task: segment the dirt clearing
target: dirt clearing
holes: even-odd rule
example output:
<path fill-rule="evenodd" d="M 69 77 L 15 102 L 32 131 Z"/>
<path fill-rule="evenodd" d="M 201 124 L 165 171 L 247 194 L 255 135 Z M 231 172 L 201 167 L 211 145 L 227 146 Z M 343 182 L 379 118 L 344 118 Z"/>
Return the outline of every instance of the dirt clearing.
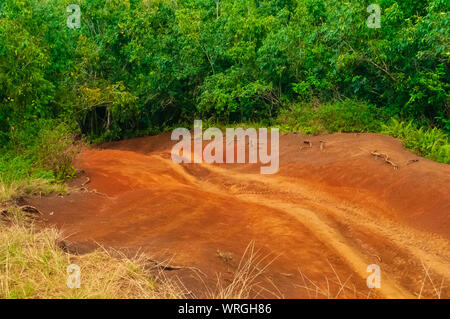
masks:
<path fill-rule="evenodd" d="M 311 298 L 322 297 L 355 298 L 450 298 L 450 166 L 420 158 L 403 148 L 398 140 L 375 134 L 336 134 L 311 137 L 294 134 L 280 135 L 280 171 L 273 175 L 261 175 L 257 164 L 176 164 L 172 162 L 170 134 L 104 144 L 81 153 L 76 165 L 85 173 L 75 183 L 78 190 L 66 196 L 26 199 L 42 212 L 46 224 L 63 229 L 68 245 L 80 253 L 94 249 L 99 244 L 132 253 L 137 251 L 144 252 L 153 258 L 178 267 L 169 273 L 180 278 L 195 296 L 204 297 L 209 289 L 214 289 L 218 273 L 224 283 L 230 280 L 247 246 L 252 242 L 267 266 L 252 294 L 256 297 Z M 372 263 L 381 267 L 381 289 L 367 289 L 367 267 Z"/>

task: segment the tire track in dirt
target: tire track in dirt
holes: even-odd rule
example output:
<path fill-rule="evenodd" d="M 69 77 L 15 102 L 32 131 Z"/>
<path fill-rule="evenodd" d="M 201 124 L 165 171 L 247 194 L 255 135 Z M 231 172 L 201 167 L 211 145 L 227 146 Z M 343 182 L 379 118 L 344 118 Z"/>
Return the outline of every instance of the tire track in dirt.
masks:
<path fill-rule="evenodd" d="M 205 167 L 216 174 L 220 174 L 223 178 L 235 179 L 236 183 L 244 183 L 250 181 L 254 181 L 271 189 L 272 194 L 279 193 L 280 189 L 288 190 L 293 195 L 297 195 L 306 198 L 310 201 L 316 203 L 314 206 L 324 207 L 334 215 L 347 218 L 353 224 L 384 237 L 392 239 L 397 244 L 399 248 L 408 250 L 414 255 L 430 263 L 435 271 L 442 276 L 450 276 L 448 262 L 450 262 L 450 254 L 448 248 L 450 245 L 449 241 L 436 236 L 432 237 L 417 230 L 403 227 L 399 224 L 393 223 L 380 216 L 376 219 L 372 218 L 370 213 L 361 213 L 361 207 L 359 211 L 346 206 L 338 200 L 330 198 L 330 195 L 324 194 L 311 196 L 311 194 L 317 193 L 317 191 L 312 190 L 301 183 L 294 183 L 286 178 L 274 176 L 267 177 L 251 174 L 236 173 L 214 166 L 206 164 L 201 164 Z M 267 197 L 259 198 L 259 203 L 267 201 Z M 239 195 L 241 199 L 250 195 Z M 279 202 L 281 208 L 284 202 Z M 436 250 L 436 245 L 440 248 Z M 282 198 L 286 201 L 286 197 Z"/>
<path fill-rule="evenodd" d="M 174 261 L 200 268 L 214 277 L 216 272 L 225 270 L 220 260 L 213 255 L 219 250 L 240 256 L 247 242 L 255 240 L 270 254 L 284 253 L 268 270 L 268 277 L 291 297 L 306 295 L 291 285 L 302 279 L 293 273 L 300 267 L 314 280 L 333 275 L 328 266 L 344 276 L 352 275 L 360 295 L 364 295 L 366 268 L 369 264 L 380 264 L 382 271 L 382 287 L 375 295 L 390 298 L 415 298 L 420 290 L 424 273 L 423 267 L 428 267 L 431 275 L 449 279 L 450 259 L 448 229 L 444 228 L 450 219 L 445 212 L 445 203 L 450 200 L 449 192 L 445 187 L 450 179 L 448 167 L 425 160 L 404 168 L 412 155 L 391 138 L 370 134 L 358 136 L 337 134 L 307 138 L 318 146 L 316 139 L 327 140 L 325 150 L 315 147 L 302 150 L 298 145 L 303 143 L 301 136 L 282 136 L 280 140 L 280 173 L 273 175 L 260 175 L 257 164 L 238 164 L 176 164 L 171 161 L 169 135 L 105 144 L 102 150 L 90 150 L 83 153 L 79 164 L 91 179 L 89 188 L 108 195 L 108 198 L 84 194 L 73 194 L 64 198 L 36 199 L 33 204 L 43 210 L 50 222 L 77 235 L 70 237 L 77 243 L 86 244 L 90 239 L 114 248 L 135 248 L 150 252 L 166 251 L 175 255 Z M 369 151 L 373 148 L 388 153 L 401 167 L 397 171 L 372 157 Z M 426 294 L 431 295 L 434 289 L 426 288 Z M 430 194 L 438 194 L 431 201 Z M 443 296 L 449 294 L 445 287 Z"/>
<path fill-rule="evenodd" d="M 297 220 L 313 232 L 319 240 L 336 251 L 342 257 L 346 260 L 348 265 L 362 278 L 366 278 L 367 274 L 366 269 L 371 263 L 364 254 L 354 249 L 352 244 L 342 237 L 340 233 L 329 226 L 327 221 L 320 218 L 310 209 L 305 209 L 303 205 L 278 200 L 274 200 L 254 194 L 233 194 L 238 198 L 244 201 L 266 206 L 294 216 Z M 255 181 L 269 189 L 274 194 L 278 193 L 280 189 L 286 189 L 290 190 L 292 195 L 307 196 L 312 193 L 302 188 L 302 191 L 298 191 L 299 185 L 280 177 L 268 176 L 263 177 L 259 175 L 236 173 L 215 166 L 202 163 L 201 166 L 213 173 L 234 181 L 234 183 L 239 184 L 248 183 L 248 181 Z M 397 283 L 384 276 L 381 292 L 386 298 L 413 298 L 413 295 L 404 289 Z M 200 187 L 215 193 L 223 194 L 223 189 L 212 183 L 205 181 L 201 182 L 189 173 L 181 171 L 181 165 L 173 164 L 172 168 L 180 174 L 184 173 L 184 177 Z M 416 257 L 418 252 L 422 256 L 426 256 L 428 261 L 431 261 L 432 269 L 434 270 L 438 269 L 437 273 L 448 275 L 448 269 L 445 264 L 430 255 L 417 249 L 413 249 L 413 253 Z M 358 218 L 351 218 L 354 223 L 373 232 L 380 232 L 381 226 L 372 224 L 370 222 L 362 223 L 358 221 Z M 402 249 L 409 248 L 410 242 L 406 244 L 400 243 L 397 235 L 394 240 Z M 390 238 L 393 237 L 394 232 L 383 232 L 383 236 Z M 314 196 L 314 201 L 319 202 L 317 196 Z M 164 158 L 160 157 L 158 159 L 164 161 Z M 332 205 L 337 205 L 335 201 Z M 362 217 L 359 213 L 357 217 Z M 326 202 L 330 203 L 329 198 Z M 343 212 L 342 208 L 339 213 Z"/>

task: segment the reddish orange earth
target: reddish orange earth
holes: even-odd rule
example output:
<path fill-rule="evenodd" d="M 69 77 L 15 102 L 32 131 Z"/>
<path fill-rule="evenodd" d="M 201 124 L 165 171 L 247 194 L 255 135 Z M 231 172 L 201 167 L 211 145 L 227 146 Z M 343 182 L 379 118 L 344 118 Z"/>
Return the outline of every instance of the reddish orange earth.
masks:
<path fill-rule="evenodd" d="M 172 142 L 169 134 L 155 136 L 104 144 L 83 151 L 77 162 L 77 167 L 86 173 L 79 183 L 88 177 L 87 191 L 73 191 L 69 195 L 27 200 L 42 211 L 48 224 L 60 228 L 67 237 L 67 241 L 82 252 L 95 248 L 97 244 L 129 252 L 142 252 L 154 259 L 186 268 L 171 271 L 171 276 L 178 276 L 195 297 L 204 297 L 213 291 L 219 276 L 225 286 L 236 270 L 247 246 L 252 242 L 260 257 L 266 257 L 257 267 L 265 269 L 252 292 L 252 297 L 319 298 L 327 297 L 350 298 L 450 298 L 450 166 L 421 158 L 403 148 L 399 140 L 375 134 L 336 134 L 311 137 L 294 134 L 280 135 L 280 170 L 274 175 L 261 175 L 257 164 L 175 164 L 171 159 Z M 381 272 L 380 289 L 368 289 L 365 279 L 372 274 L 366 270 L 370 264 L 379 265 Z M 373 151 L 388 155 L 391 162 L 399 166 L 397 170 L 382 158 L 372 155 Z M 306 139 L 312 143 L 312 148 L 305 144 Z"/>

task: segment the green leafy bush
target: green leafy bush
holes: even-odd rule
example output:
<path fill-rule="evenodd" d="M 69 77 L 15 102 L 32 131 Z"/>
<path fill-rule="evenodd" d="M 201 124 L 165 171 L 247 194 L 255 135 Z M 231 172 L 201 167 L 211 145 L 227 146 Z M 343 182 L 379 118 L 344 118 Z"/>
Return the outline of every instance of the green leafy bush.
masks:
<path fill-rule="evenodd" d="M 28 120 L 66 118 L 77 122 L 82 132 L 92 139 L 118 139 L 185 121 L 191 121 L 195 116 L 212 117 L 224 122 L 257 121 L 275 117 L 285 105 L 317 101 L 325 105 L 341 100 L 351 99 L 365 101 L 390 115 L 413 119 L 421 125 L 428 124 L 445 129 L 450 117 L 449 99 L 450 5 L 445 0 L 380 0 L 382 23 L 381 29 L 371 29 L 366 26 L 368 1 L 307 0 L 221 0 L 217 2 L 208 0 L 150 1 L 133 0 L 121 1 L 93 0 L 79 2 L 82 18 L 81 29 L 69 29 L 66 25 L 68 0 L 32 0 L 26 1 L 2 0 L 0 12 L 0 142 L 7 142 L 10 129 Z M 339 122 L 331 131 L 343 126 Z"/>
<path fill-rule="evenodd" d="M 382 133 L 387 134 L 402 140 L 405 147 L 414 151 L 423 156 L 436 161 L 448 164 L 450 164 L 450 144 L 448 135 L 441 130 L 434 128 L 417 127 L 412 121 L 408 122 L 401 122 L 394 118 L 387 124 L 382 124 Z"/>
<path fill-rule="evenodd" d="M 315 106 L 309 103 L 294 104 L 290 109 L 282 111 L 281 115 L 279 116 L 278 121 L 284 130 L 293 130 L 308 134 L 317 134 L 326 132 L 330 133 L 337 132 L 361 132 L 378 131 L 381 122 L 385 117 L 381 111 L 372 105 L 351 100 Z"/>
<path fill-rule="evenodd" d="M 371 29 L 366 26 L 368 1 L 352 0 L 241 0 L 199 0 L 113 1 L 101 0 L 79 1 L 82 17 L 80 29 L 69 29 L 66 24 L 70 0 L 1 0 L 0 6 L 0 167 L 3 180 L 42 177 L 46 180 L 61 181 L 73 175 L 70 159 L 75 151 L 71 132 L 78 131 L 93 141 L 112 140 L 160 131 L 200 117 L 212 123 L 235 123 L 242 122 L 280 124 L 282 128 L 310 133 L 331 132 L 379 131 L 382 123 L 392 116 L 413 121 L 411 127 L 392 132 L 404 140 L 406 146 L 439 161 L 448 162 L 448 146 L 440 129 L 448 134 L 450 126 L 450 67 L 450 4 L 443 0 L 380 0 L 382 23 L 381 29 Z"/>
<path fill-rule="evenodd" d="M 35 156 L 36 160 L 34 164 L 37 167 L 43 168 L 44 170 L 53 172 L 56 181 L 64 181 L 69 178 L 73 177 L 76 171 L 72 164 L 75 156 L 80 150 L 80 143 L 74 141 L 74 134 L 72 130 L 64 124 L 60 124 L 55 127 L 45 127 L 41 129 L 35 141 L 29 151 Z"/>
<path fill-rule="evenodd" d="M 73 165 L 73 159 L 80 149 L 82 142 L 75 139 L 77 133 L 73 126 L 65 124 L 63 122 L 52 120 L 41 120 L 30 123 L 29 126 L 16 128 L 11 133 L 10 141 L 8 145 L 4 145 L 0 150 L 0 196 L 1 202 L 24 192 L 27 194 L 48 193 L 57 190 L 59 193 L 64 187 L 59 185 L 66 180 L 74 176 L 75 172 Z"/>

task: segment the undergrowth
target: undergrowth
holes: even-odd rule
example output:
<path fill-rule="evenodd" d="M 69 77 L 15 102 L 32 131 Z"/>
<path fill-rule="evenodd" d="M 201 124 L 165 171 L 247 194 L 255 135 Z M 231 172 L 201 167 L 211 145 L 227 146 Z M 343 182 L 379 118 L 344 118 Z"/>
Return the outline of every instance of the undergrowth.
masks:
<path fill-rule="evenodd" d="M 80 150 L 83 143 L 76 139 L 76 129 L 66 124 L 53 121 L 40 120 L 24 128 L 14 128 L 10 134 L 10 142 L 0 149 L 0 203 L 17 199 L 25 195 L 45 195 L 56 192 L 61 194 L 66 191 L 65 181 L 75 175 L 76 171 L 73 165 L 74 157 Z"/>
<path fill-rule="evenodd" d="M 296 104 L 282 111 L 273 126 L 280 127 L 281 132 L 299 132 L 305 134 L 316 134 L 342 132 L 371 132 L 389 135 L 401 139 L 404 147 L 426 158 L 442 163 L 450 164 L 450 146 L 448 134 L 444 130 L 424 126 L 420 126 L 412 120 L 400 120 L 395 118 L 391 118 L 373 105 L 358 102 L 351 100 L 330 104 L 317 105 L 311 104 Z"/>
<path fill-rule="evenodd" d="M 381 130 L 382 133 L 401 139 L 403 143 L 404 147 L 413 151 L 420 155 L 435 161 L 443 163 L 450 164 L 450 144 L 448 135 L 438 128 L 419 127 L 411 121 L 407 122 L 402 121 L 392 118 L 388 124 L 383 124 Z"/>
<path fill-rule="evenodd" d="M 0 299 L 11 298 L 56 298 L 61 299 L 76 298 L 181 298 L 184 294 L 184 288 L 176 282 L 165 278 L 163 274 L 149 268 L 147 260 L 144 255 L 137 255 L 131 259 L 118 252 L 114 252 L 119 256 L 114 256 L 109 252 L 100 248 L 93 252 L 82 255 L 76 255 L 66 252 L 59 247 L 58 243 L 63 239 L 58 231 L 52 228 L 39 228 L 25 219 L 21 212 L 16 211 L 7 221 L 0 219 Z M 81 271 L 80 276 L 81 280 L 79 288 L 69 288 L 67 284 L 67 267 L 72 264 L 79 266 Z"/>

